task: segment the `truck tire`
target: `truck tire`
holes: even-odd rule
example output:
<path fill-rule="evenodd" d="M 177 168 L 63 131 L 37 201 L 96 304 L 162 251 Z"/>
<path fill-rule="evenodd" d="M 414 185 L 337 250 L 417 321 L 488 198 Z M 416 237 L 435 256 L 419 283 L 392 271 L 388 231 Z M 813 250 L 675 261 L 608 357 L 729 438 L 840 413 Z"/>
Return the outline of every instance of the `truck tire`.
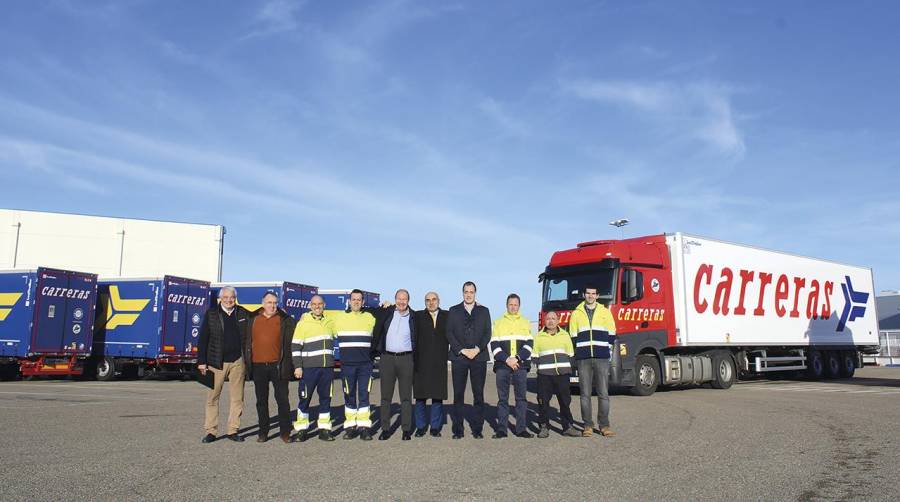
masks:
<path fill-rule="evenodd" d="M 635 360 L 635 371 L 636 379 L 634 387 L 631 390 L 632 395 L 639 396 L 648 396 L 654 393 L 659 385 L 660 379 L 659 361 L 656 356 L 645 354 L 643 355 L 638 355 Z"/>
<path fill-rule="evenodd" d="M 836 351 L 828 351 L 824 353 L 823 358 L 825 365 L 825 374 L 826 378 L 831 379 L 839 378 L 841 375 L 841 362 L 840 353 Z"/>
<path fill-rule="evenodd" d="M 721 351 L 713 354 L 712 358 L 713 372 L 713 378 L 711 382 L 711 386 L 716 389 L 728 389 L 736 382 L 736 371 L 734 366 L 734 362 L 731 356 L 728 352 Z"/>
<path fill-rule="evenodd" d="M 840 376 L 843 378 L 851 378 L 854 376 L 858 358 L 856 351 L 845 351 L 840 353 L 841 365 Z"/>
<path fill-rule="evenodd" d="M 0 365 L 0 380 L 5 381 L 10 381 L 15 380 L 18 376 L 19 368 L 18 363 L 8 363 L 6 364 Z"/>
<path fill-rule="evenodd" d="M 109 357 L 104 357 L 97 361 L 96 370 L 96 376 L 98 381 L 112 381 L 115 377 L 115 360 Z"/>
<path fill-rule="evenodd" d="M 825 374 L 825 362 L 820 351 L 816 350 L 810 350 L 807 354 L 807 361 L 806 359 L 807 370 L 806 374 L 809 379 L 816 380 L 821 380 Z"/>

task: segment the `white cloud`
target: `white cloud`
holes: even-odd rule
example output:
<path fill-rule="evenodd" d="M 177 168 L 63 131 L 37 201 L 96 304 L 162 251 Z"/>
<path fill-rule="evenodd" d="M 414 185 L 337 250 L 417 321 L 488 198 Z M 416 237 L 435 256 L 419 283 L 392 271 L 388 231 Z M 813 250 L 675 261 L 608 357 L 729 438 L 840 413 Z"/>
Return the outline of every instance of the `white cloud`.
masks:
<path fill-rule="evenodd" d="M 297 15 L 305 4 L 303 1 L 289 0 L 267 0 L 257 12 L 255 18 L 255 25 L 253 30 L 242 37 L 241 40 L 246 40 L 259 37 L 264 37 L 296 30 L 299 26 Z"/>
<path fill-rule="evenodd" d="M 731 102 L 732 90 L 726 86 L 708 82 L 696 82 L 685 84 L 670 82 L 640 82 L 621 80 L 576 80 L 560 82 L 563 91 L 580 99 L 635 109 L 647 118 L 663 127 L 669 135 L 697 140 L 719 153 L 737 159 L 742 158 L 746 151 L 746 146 L 741 132 L 735 120 Z"/>
<path fill-rule="evenodd" d="M 503 132 L 511 136 L 518 137 L 529 137 L 533 135 L 527 124 L 509 114 L 503 105 L 491 98 L 485 98 L 478 103 L 478 109 L 497 124 Z"/>

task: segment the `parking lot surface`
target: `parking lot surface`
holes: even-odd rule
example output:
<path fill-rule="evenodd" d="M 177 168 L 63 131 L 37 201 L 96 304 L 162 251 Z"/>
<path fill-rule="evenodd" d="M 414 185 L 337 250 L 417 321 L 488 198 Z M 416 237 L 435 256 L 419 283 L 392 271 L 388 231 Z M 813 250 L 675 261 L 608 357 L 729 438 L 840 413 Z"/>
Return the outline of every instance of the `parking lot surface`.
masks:
<path fill-rule="evenodd" d="M 648 500 L 897 500 L 900 496 L 897 468 L 900 463 L 900 368 L 863 368 L 854 379 L 817 382 L 794 380 L 757 380 L 742 382 L 727 391 L 700 387 L 660 391 L 651 397 L 612 396 L 611 422 L 617 437 L 565 438 L 556 431 L 547 439 L 489 439 L 473 439 L 451 440 L 449 424 L 440 438 L 425 437 L 401 442 L 399 431 L 386 441 L 318 441 L 256 443 L 256 416 L 252 382 L 246 385 L 242 433 L 248 440 L 241 444 L 223 440 L 201 445 L 205 388 L 193 381 L 136 380 L 109 382 L 49 380 L 0 383 L 0 452 L 0 500 L 259 499 L 453 500 L 462 499 L 570 500 L 601 499 Z M 485 392 L 490 420 L 495 416 L 496 392 L 490 372 Z M 335 382 L 332 416 L 343 416 L 340 384 Z M 530 417 L 534 419 L 536 396 L 529 391 Z M 573 394 L 572 412 L 580 420 L 578 396 Z M 373 410 L 379 401 L 378 382 L 373 387 Z M 227 412 L 227 389 L 223 398 L 221 427 Z M 297 406 L 296 385 L 291 385 L 291 405 Z M 399 421 L 397 397 L 392 421 Z"/>

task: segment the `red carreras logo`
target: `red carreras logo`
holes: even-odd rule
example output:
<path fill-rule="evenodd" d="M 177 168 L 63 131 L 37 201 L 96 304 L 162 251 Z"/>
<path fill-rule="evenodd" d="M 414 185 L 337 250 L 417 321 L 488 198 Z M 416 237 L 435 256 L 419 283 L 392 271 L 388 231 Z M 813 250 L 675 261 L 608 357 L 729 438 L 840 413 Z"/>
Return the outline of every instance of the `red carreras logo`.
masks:
<path fill-rule="evenodd" d="M 741 269 L 736 275 L 732 269 L 724 266 L 718 274 L 718 282 L 714 290 L 710 287 L 717 270 L 710 264 L 701 264 L 694 278 L 693 295 L 693 305 L 696 312 L 701 314 L 711 309 L 712 314 L 726 316 L 730 315 L 741 316 L 746 315 L 749 308 L 754 308 L 750 311 L 753 316 L 765 316 L 768 308 L 779 317 L 799 318 L 802 313 L 808 319 L 828 319 L 831 315 L 831 296 L 834 290 L 834 282 L 805 277 L 791 276 L 784 274 L 776 276 L 772 273 Z M 736 306 L 730 307 L 730 298 L 735 292 L 738 296 Z M 756 294 L 748 295 L 748 285 L 753 285 L 758 288 Z"/>

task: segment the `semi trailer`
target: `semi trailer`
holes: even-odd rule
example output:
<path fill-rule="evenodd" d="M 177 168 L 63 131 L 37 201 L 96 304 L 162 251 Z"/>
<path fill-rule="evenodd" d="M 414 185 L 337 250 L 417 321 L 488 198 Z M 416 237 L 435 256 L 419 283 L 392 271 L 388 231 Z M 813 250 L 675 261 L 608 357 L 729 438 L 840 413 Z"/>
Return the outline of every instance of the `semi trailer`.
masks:
<path fill-rule="evenodd" d="M 879 341 L 872 269 L 679 233 L 616 240 L 589 241 L 554 253 L 539 279 L 543 287 L 541 321 L 546 311 L 558 311 L 564 328 L 572 311 L 582 300 L 585 287 L 597 287 L 600 302 L 608 306 L 616 322 L 616 340 L 611 348 L 610 385 L 630 388 L 635 395 L 650 395 L 660 386 L 707 383 L 716 388 L 728 388 L 741 376 L 764 375 L 776 372 L 803 372 L 812 379 L 850 377 L 861 364 L 861 354 L 877 352 Z"/>

